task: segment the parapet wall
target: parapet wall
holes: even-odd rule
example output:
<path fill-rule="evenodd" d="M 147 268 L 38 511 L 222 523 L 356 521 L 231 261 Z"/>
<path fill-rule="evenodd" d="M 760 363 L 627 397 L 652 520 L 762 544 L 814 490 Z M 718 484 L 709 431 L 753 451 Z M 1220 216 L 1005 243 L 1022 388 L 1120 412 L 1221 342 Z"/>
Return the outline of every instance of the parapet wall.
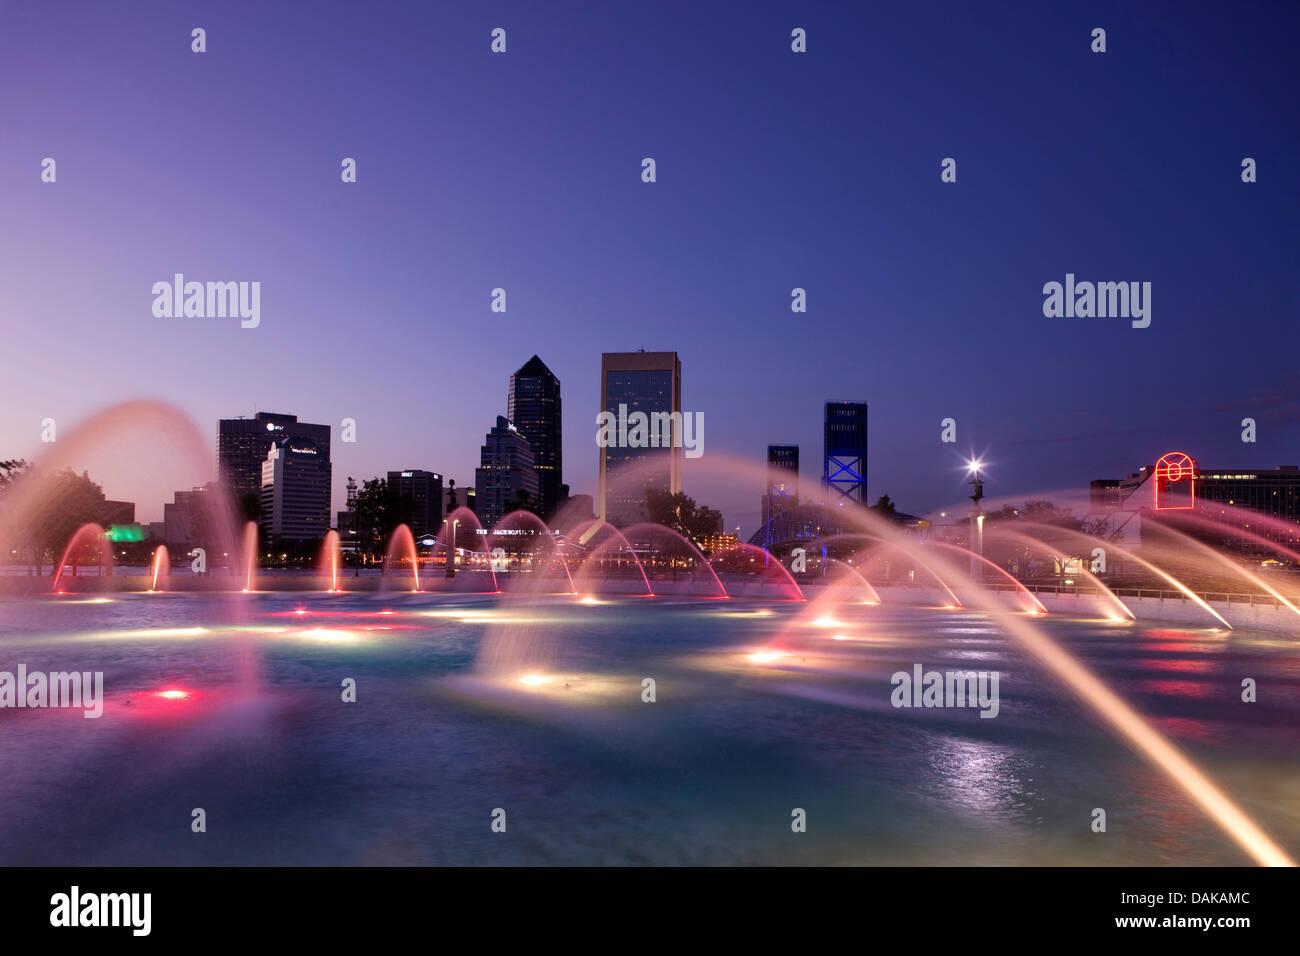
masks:
<path fill-rule="evenodd" d="M 1267 629 L 1290 633 L 1300 637 L 1300 617 L 1285 606 L 1262 602 L 1209 600 L 1205 603 L 1234 627 Z M 1118 599 L 1142 622 L 1164 622 L 1183 625 L 1214 628 L 1222 626 L 1207 611 L 1193 600 L 1179 597 L 1122 596 Z M 1102 595 L 1086 593 L 1034 592 L 1035 596 L 1049 612 L 1082 617 L 1112 617 L 1116 611 L 1110 600 Z M 942 606 L 951 602 L 938 587 L 877 587 L 883 603 Z M 1024 599 L 1014 590 L 994 592 L 1008 607 L 1021 608 Z"/>

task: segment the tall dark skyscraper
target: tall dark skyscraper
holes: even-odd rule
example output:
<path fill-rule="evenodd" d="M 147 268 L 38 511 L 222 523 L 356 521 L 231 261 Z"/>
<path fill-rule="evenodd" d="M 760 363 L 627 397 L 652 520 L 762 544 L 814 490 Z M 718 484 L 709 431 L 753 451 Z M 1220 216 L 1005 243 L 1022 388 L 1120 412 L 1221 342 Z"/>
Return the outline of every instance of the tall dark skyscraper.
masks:
<path fill-rule="evenodd" d="M 443 482 L 441 474 L 417 469 L 409 469 L 400 471 L 388 471 L 386 480 L 387 486 L 398 494 L 409 497 L 414 504 L 410 527 L 416 537 L 426 534 L 437 534 L 442 523 L 443 507 Z"/>
<path fill-rule="evenodd" d="M 527 439 L 532 449 L 538 484 L 537 509 L 545 519 L 553 515 L 562 498 L 562 447 L 560 382 L 538 356 L 534 356 L 510 377 L 507 417 Z"/>
<path fill-rule="evenodd" d="M 616 525 L 626 525 L 645 520 L 645 490 L 652 487 L 673 493 L 681 491 L 680 473 L 682 450 L 679 437 L 668 447 L 599 447 L 599 494 L 597 504 L 599 517 Z M 601 409 L 612 414 L 641 412 L 647 414 L 681 412 L 681 365 L 676 352 L 640 352 L 603 353 L 601 370 Z"/>
<path fill-rule="evenodd" d="M 766 489 L 762 502 L 762 519 L 764 526 L 775 516 L 798 504 L 799 449 L 797 445 L 769 445 L 767 450 L 768 460 Z"/>
<path fill-rule="evenodd" d="M 537 501 L 537 478 L 530 444 L 512 423 L 502 416 L 497 416 L 495 426 L 486 436 L 481 451 L 481 465 L 476 471 L 475 512 L 484 527 L 489 528 L 506 514 L 516 509 L 519 491 L 526 491 L 531 501 Z"/>
<path fill-rule="evenodd" d="M 252 494 L 259 494 L 262 486 L 262 467 L 273 444 L 286 438 L 301 439 L 311 443 L 327 463 L 330 459 L 330 426 L 299 422 L 296 416 L 263 412 L 258 412 L 254 418 L 223 419 L 218 422 L 217 455 L 218 475 L 237 497 Z"/>
<path fill-rule="evenodd" d="M 868 408 L 866 402 L 828 401 L 825 405 L 823 490 L 824 505 L 837 508 L 846 499 L 859 503 L 866 503 L 867 487 Z"/>
<path fill-rule="evenodd" d="M 327 446 L 320 446 L 308 439 L 285 437 L 273 443 L 262 466 L 260 496 L 262 511 L 260 522 L 266 534 L 272 539 L 313 540 L 323 538 L 329 529 L 332 468 Z"/>

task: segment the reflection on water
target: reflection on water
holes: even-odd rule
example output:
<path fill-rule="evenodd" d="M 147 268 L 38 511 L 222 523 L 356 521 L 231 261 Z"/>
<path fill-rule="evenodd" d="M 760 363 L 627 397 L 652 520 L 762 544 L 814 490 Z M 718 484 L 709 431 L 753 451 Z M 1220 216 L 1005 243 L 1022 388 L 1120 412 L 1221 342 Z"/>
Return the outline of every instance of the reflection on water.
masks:
<path fill-rule="evenodd" d="M 101 720 L 61 710 L 2 709 L 0 863 L 111 864 L 599 863 L 1243 864 L 1250 861 L 1175 786 L 1137 757 L 1001 634 L 995 620 L 971 612 L 849 604 L 835 608 L 823 627 L 796 627 L 800 607 L 782 602 L 548 598 L 516 605 L 488 595 L 264 594 L 217 597 L 176 594 L 0 601 L 0 669 L 104 671 L 106 702 Z M 1049 616 L 1039 623 L 1198 762 L 1286 850 L 1300 851 L 1299 655 L 1276 635 L 1115 625 Z M 997 670 L 1001 675 L 999 717 L 981 720 L 976 709 L 893 708 L 890 675 L 919 663 L 927 670 Z M 534 671 L 484 670 L 478 657 L 485 642 Z M 1243 675 L 1268 688 L 1257 705 L 1240 701 Z M 209 834 L 189 832 L 190 810 L 207 810 Z M 490 813 L 507 809 L 508 836 L 490 833 Z M 807 833 L 790 832 L 791 809 L 807 810 Z M 1107 809 L 1108 832 L 1089 830 L 1095 807 Z M 356 681 L 356 703 L 343 703 L 342 685 Z"/>

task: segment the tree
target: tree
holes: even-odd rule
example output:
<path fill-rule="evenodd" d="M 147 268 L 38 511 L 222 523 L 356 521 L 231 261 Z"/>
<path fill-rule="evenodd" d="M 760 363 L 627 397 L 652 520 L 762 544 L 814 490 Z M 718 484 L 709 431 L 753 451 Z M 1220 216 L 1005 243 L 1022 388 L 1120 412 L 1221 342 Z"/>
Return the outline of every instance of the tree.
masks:
<path fill-rule="evenodd" d="M 28 471 L 29 463 L 23 459 L 13 459 L 11 460 L 0 460 L 0 495 L 15 481 Z"/>
<path fill-rule="evenodd" d="M 1077 559 L 1087 566 L 1092 560 L 1090 544 L 1085 536 L 1100 537 L 1105 541 L 1115 541 L 1123 532 L 1104 533 L 1106 519 L 1090 520 L 1077 517 L 1070 508 L 1059 508 L 1047 499 L 1028 499 L 1020 506 L 1007 504 L 985 516 L 986 556 L 1002 567 L 1014 563 L 1023 567 L 1035 560 L 1054 566 L 1056 575 L 1063 579 L 1068 561 Z M 1022 531 L 1016 525 L 1033 525 L 1023 529 L 1023 534 L 1041 541 L 1045 547 L 1040 548 L 1012 536 L 1003 536 L 1000 541 L 996 533 L 999 529 L 1015 532 Z"/>
<path fill-rule="evenodd" d="M 256 522 L 260 520 L 263 511 L 261 501 L 260 494 L 256 492 L 250 492 L 240 496 L 238 500 L 238 513 L 244 523 L 251 521 Z"/>
<path fill-rule="evenodd" d="M 93 482 L 85 471 L 79 475 L 69 467 L 47 477 L 33 470 L 30 479 L 39 482 L 35 498 L 26 516 L 16 516 L 21 523 L 19 533 L 31 547 L 38 576 L 42 570 L 46 553 L 52 562 L 57 561 L 77 530 L 85 524 L 98 522 L 102 516 L 105 498 L 101 486 Z"/>
<path fill-rule="evenodd" d="M 415 511 L 415 502 L 410 495 L 402 494 L 384 480 L 376 477 L 365 482 L 356 492 L 353 517 L 358 546 L 362 553 L 371 556 L 380 553 L 394 530 L 400 525 L 412 521 Z"/>
<path fill-rule="evenodd" d="M 6 551 L 15 546 L 23 543 L 20 530 L 12 525 L 17 515 L 11 514 L 12 506 L 6 501 L 7 493 L 11 491 L 13 486 L 28 470 L 28 462 L 22 459 L 12 459 L 10 460 L 0 460 L 0 544 L 4 544 Z M 6 552 L 3 557 L 7 562 L 14 556 Z"/>
<path fill-rule="evenodd" d="M 525 511 L 534 514 L 539 514 L 536 504 L 532 499 L 531 494 L 525 489 L 521 488 L 516 490 L 516 499 L 510 504 L 509 511 Z"/>
<path fill-rule="evenodd" d="M 869 510 L 879 516 L 892 521 L 897 521 L 897 511 L 894 503 L 888 495 L 882 495 L 874 505 L 870 506 Z"/>
<path fill-rule="evenodd" d="M 646 509 L 650 521 L 670 528 L 697 544 L 708 535 L 720 530 L 718 511 L 697 505 L 696 501 L 682 492 L 672 493 L 649 487 L 646 491 Z"/>

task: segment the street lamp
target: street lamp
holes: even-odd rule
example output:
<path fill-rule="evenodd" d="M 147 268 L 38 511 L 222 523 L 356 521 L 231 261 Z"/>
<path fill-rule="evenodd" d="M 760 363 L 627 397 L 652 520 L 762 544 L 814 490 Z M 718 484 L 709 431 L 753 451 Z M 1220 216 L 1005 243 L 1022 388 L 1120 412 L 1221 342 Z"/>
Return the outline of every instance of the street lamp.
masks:
<path fill-rule="evenodd" d="M 456 528 L 460 519 L 453 521 L 447 519 L 451 527 L 451 532 L 450 545 L 447 551 L 445 576 L 452 579 L 455 575 L 455 554 Z"/>
<path fill-rule="evenodd" d="M 969 470 L 972 476 L 969 483 L 973 486 L 973 493 L 970 497 L 972 504 L 970 513 L 971 521 L 970 538 L 972 555 L 970 564 L 972 577 L 982 576 L 980 557 L 983 553 L 983 526 L 984 516 L 980 504 L 983 497 L 983 484 L 979 474 L 983 463 L 979 458 L 972 458 L 968 464 Z"/>

